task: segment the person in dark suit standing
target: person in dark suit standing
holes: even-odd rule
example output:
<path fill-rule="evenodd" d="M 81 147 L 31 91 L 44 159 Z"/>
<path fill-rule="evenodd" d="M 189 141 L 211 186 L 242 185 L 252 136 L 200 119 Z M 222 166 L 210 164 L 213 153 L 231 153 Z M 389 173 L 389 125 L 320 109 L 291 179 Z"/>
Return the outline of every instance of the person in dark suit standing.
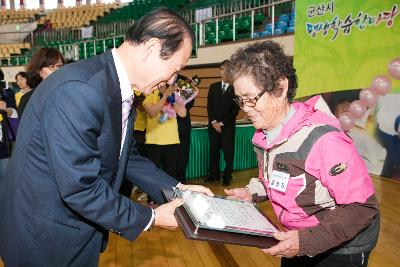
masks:
<path fill-rule="evenodd" d="M 226 60 L 220 64 L 220 70 L 222 81 L 210 85 L 207 104 L 208 118 L 208 131 L 210 143 L 210 167 L 209 176 L 204 182 L 216 182 L 220 180 L 220 172 L 219 168 L 220 150 L 222 148 L 226 165 L 223 175 L 223 186 L 229 186 L 232 181 L 232 177 L 234 153 L 235 131 L 235 123 L 236 117 L 239 111 L 239 106 L 234 101 L 234 87 L 226 82 L 225 66 L 230 61 Z"/>
<path fill-rule="evenodd" d="M 153 209 L 134 202 L 118 193 L 124 177 L 150 195 L 153 200 L 162 203 L 161 188 L 177 187 L 212 194 L 210 190 L 202 186 L 184 185 L 160 170 L 149 160 L 139 155 L 133 136 L 133 114 L 131 107 L 133 100 L 132 86 L 147 94 L 160 86 L 172 83 L 191 55 L 193 35 L 187 22 L 175 12 L 163 8 L 151 12 L 141 18 L 129 29 L 121 46 L 89 59 L 70 64 L 53 73 L 38 86 L 25 110 L 18 133 L 16 146 L 5 176 L 0 182 L 0 256 L 6 266 L 93 266 L 97 266 L 100 252 L 105 249 L 109 231 L 129 240 L 133 240 L 144 230 L 151 230 L 153 225 L 168 228 L 177 228 L 174 210 L 184 202 L 179 198 Z"/>

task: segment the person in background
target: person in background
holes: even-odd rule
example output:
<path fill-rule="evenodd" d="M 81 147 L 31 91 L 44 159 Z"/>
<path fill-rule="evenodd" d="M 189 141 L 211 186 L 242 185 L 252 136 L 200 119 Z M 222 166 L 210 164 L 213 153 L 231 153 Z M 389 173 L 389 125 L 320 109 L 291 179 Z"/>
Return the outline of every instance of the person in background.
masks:
<path fill-rule="evenodd" d="M 220 73 L 223 81 L 211 84 L 209 89 L 207 102 L 208 120 L 208 131 L 210 143 L 210 169 L 208 178 L 204 181 L 207 183 L 216 182 L 220 181 L 220 172 L 219 168 L 220 154 L 221 147 L 222 148 L 226 165 L 222 175 L 223 179 L 223 186 L 229 186 L 232 182 L 232 176 L 234 156 L 236 117 L 240 109 L 234 101 L 234 89 L 232 85 L 228 83 L 225 71 L 225 68 L 229 61 L 225 59 L 220 66 Z"/>
<path fill-rule="evenodd" d="M 134 125 L 134 130 L 133 134 L 135 139 L 137 148 L 140 155 L 145 157 L 145 130 L 146 124 L 147 114 L 143 107 L 143 101 L 145 98 L 144 94 L 141 93 L 136 90 L 134 90 L 135 97 L 133 105 L 132 105 L 136 112 L 136 117 Z M 136 192 L 138 188 L 126 179 L 124 179 L 120 189 L 119 193 L 129 198 L 130 198 L 133 189 Z M 144 200 L 146 198 L 147 200 L 147 193 L 143 193 L 139 196 L 138 201 Z"/>
<path fill-rule="evenodd" d="M 64 57 L 58 49 L 49 47 L 43 47 L 38 50 L 33 54 L 31 59 L 28 63 L 27 68 L 27 79 L 30 86 L 33 90 L 26 93 L 22 96 L 17 110 L 19 118 L 22 118 L 23 113 L 27 104 L 33 93 L 35 88 L 44 80 L 51 74 L 60 68 L 64 65 L 65 61 Z"/>
<path fill-rule="evenodd" d="M 70 64 L 53 73 L 40 84 L 27 105 L 19 130 L 15 149 L 5 175 L 0 182 L 0 257 L 6 266 L 78 266 L 93 267 L 98 266 L 100 253 L 106 249 L 109 231 L 128 240 L 134 240 L 145 230 L 149 231 L 155 226 L 171 229 L 179 227 L 174 214 L 176 208 L 184 203 L 179 197 L 166 204 L 160 190 L 165 188 L 196 191 L 213 195 L 209 189 L 199 185 L 184 185 L 158 168 L 149 160 L 139 155 L 132 132 L 133 128 L 134 114 L 132 107 L 133 97 L 132 86 L 148 95 L 158 87 L 173 83 L 177 74 L 186 64 L 191 54 L 194 35 L 189 24 L 178 14 L 163 7 L 145 14 L 130 27 L 121 46 L 89 59 Z M 154 209 L 135 202 L 118 193 L 124 177 L 138 186 L 161 205 Z"/>
<path fill-rule="evenodd" d="M 27 73 L 22 71 L 18 73 L 17 74 L 15 77 L 16 83 L 19 89 L 20 90 L 16 93 L 15 94 L 16 106 L 18 107 L 22 96 L 26 93 L 31 91 L 32 89 L 30 85 L 29 84 L 27 77 Z"/>
<path fill-rule="evenodd" d="M 185 105 L 186 111 L 186 116 L 184 117 L 177 116 L 178 129 L 180 142 L 178 154 L 177 159 L 177 177 L 180 182 L 186 183 L 186 170 L 189 159 L 190 148 L 191 136 L 191 127 L 190 110 L 193 106 L 195 101 L 195 97 Z M 186 79 L 188 78 L 182 75 L 178 75 L 177 80 L 182 79 Z M 193 82 L 191 86 L 195 86 Z"/>
<path fill-rule="evenodd" d="M 379 232 L 379 211 L 373 184 L 364 163 L 351 139 L 340 128 L 339 122 L 330 111 L 327 105 L 320 96 L 313 97 L 303 103 L 293 101 L 297 85 L 297 77 L 291 62 L 278 44 L 271 41 L 249 44 L 233 54 L 227 70 L 235 89 L 235 100 L 248 116 L 256 130 L 253 141 L 258 160 L 259 178 L 252 178 L 247 186 L 242 188 L 225 189 L 225 193 L 230 197 L 247 201 L 270 201 L 277 217 L 286 230 L 273 234 L 280 243 L 262 252 L 278 257 L 282 257 L 281 266 L 311 267 L 340 266 L 367 266 L 370 252 L 376 245 Z"/>
<path fill-rule="evenodd" d="M 169 118 L 164 122 L 160 124 L 160 115 L 161 117 L 163 107 L 167 104 L 167 98 L 173 93 L 174 85 L 169 86 L 164 86 L 154 91 L 152 95 L 147 96 L 143 102 L 144 109 L 147 113 L 146 128 L 146 141 L 145 145 L 146 157 L 150 159 L 157 167 L 162 169 L 171 176 L 176 178 L 177 159 L 179 148 L 179 138 L 178 127 L 176 118 Z M 185 117 L 187 113 L 184 105 L 177 103 L 171 105 L 178 116 Z"/>
<path fill-rule="evenodd" d="M 12 142 L 15 141 L 16 129 L 12 127 L 11 123 L 11 119 L 15 119 L 19 117 L 18 116 L 16 110 L 15 94 L 13 90 L 9 88 L 4 78 L 4 73 L 0 68 L 0 82 L 1 80 L 0 89 L 0 182 L 3 177 L 11 156 L 12 148 Z M 9 129 L 11 126 L 11 130 Z"/>
<path fill-rule="evenodd" d="M 400 178 L 400 110 L 398 105 L 400 101 L 400 93 L 393 93 L 382 96 L 380 96 L 376 107 L 376 136 L 379 142 L 387 151 L 382 171 L 380 175 L 389 178 Z"/>
<path fill-rule="evenodd" d="M 356 147 L 359 154 L 364 161 L 368 171 L 371 174 L 380 175 L 384 164 L 384 160 L 386 156 L 386 151 L 377 141 L 372 135 L 367 132 L 367 122 L 368 118 L 364 119 L 356 119 L 355 124 L 346 134 L 351 137 Z M 355 89 L 355 90 L 335 92 L 329 93 L 330 98 L 326 101 L 332 113 L 338 118 L 344 112 L 348 112 L 351 102 L 359 99 L 360 89 Z M 367 116 L 369 113 L 369 109 Z"/>
<path fill-rule="evenodd" d="M 52 29 L 52 24 L 50 20 L 48 18 L 45 22 L 44 27 L 43 26 L 44 31 L 51 31 Z"/>

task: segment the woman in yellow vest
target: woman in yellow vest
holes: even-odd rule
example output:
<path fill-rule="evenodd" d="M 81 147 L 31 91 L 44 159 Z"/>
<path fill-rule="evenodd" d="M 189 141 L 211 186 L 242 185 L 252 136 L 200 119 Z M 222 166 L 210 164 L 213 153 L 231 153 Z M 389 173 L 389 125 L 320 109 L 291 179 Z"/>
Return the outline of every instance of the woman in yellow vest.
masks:
<path fill-rule="evenodd" d="M 32 90 L 28 80 L 27 73 L 22 71 L 20 73 L 19 71 L 15 77 L 15 78 L 17 85 L 18 86 L 20 90 L 15 94 L 15 98 L 17 107 L 18 107 L 22 96 Z"/>
<path fill-rule="evenodd" d="M 180 143 L 179 138 L 178 127 L 176 118 L 169 118 L 161 124 L 159 119 L 162 114 L 162 109 L 167 104 L 167 97 L 172 94 L 173 86 L 169 86 L 168 88 L 162 87 L 156 90 L 143 101 L 143 107 L 147 113 L 146 132 L 146 140 L 145 145 L 146 157 L 153 161 L 157 167 L 161 168 L 170 175 L 178 179 L 179 181 L 179 177 L 176 177 L 177 157 Z M 180 117 L 186 117 L 186 110 L 185 106 L 179 103 L 177 103 L 170 105 Z"/>

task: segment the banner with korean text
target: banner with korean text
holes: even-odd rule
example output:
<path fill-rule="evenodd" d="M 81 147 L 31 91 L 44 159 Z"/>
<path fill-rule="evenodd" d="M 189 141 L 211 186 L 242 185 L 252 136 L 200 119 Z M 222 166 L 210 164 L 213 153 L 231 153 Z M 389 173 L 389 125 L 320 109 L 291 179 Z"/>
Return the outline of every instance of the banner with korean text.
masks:
<path fill-rule="evenodd" d="M 362 1 L 336 0 L 326 1 L 312 0 L 296 1 L 295 41 L 294 58 L 294 63 L 299 79 L 299 87 L 296 97 L 302 97 L 320 93 L 346 90 L 369 87 L 376 76 L 384 74 L 388 75 L 387 66 L 391 60 L 400 57 L 400 2 L 396 0 Z M 392 78 L 392 92 L 400 92 L 400 81 Z"/>

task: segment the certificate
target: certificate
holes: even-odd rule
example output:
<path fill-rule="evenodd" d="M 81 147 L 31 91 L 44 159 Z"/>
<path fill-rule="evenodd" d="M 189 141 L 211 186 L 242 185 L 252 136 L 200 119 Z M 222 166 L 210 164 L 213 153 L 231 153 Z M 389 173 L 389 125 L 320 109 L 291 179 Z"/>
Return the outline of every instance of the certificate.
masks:
<path fill-rule="evenodd" d="M 236 200 L 227 198 L 220 196 L 209 196 L 199 193 L 188 191 L 178 191 L 175 188 L 175 194 L 185 200 L 183 206 L 190 217 L 194 225 L 198 228 L 231 232 L 270 237 L 278 230 L 259 210 L 255 205 L 247 201 Z"/>

